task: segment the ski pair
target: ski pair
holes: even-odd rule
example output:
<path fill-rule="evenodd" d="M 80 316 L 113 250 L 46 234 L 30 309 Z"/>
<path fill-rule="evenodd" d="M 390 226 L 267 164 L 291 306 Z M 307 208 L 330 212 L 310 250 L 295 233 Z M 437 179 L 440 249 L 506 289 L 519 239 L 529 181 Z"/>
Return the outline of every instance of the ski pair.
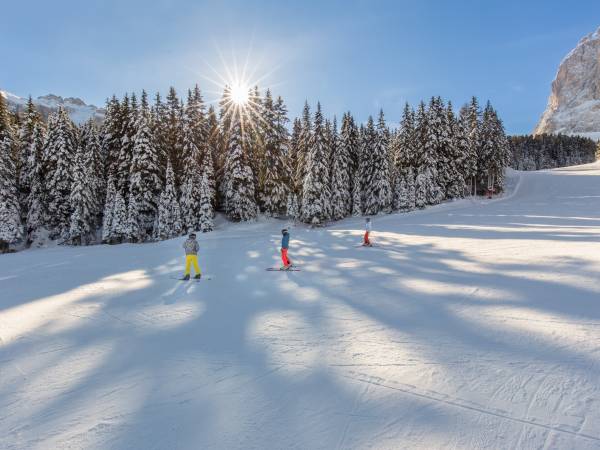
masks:
<path fill-rule="evenodd" d="M 212 278 L 209 276 L 202 276 L 201 278 L 197 278 L 173 277 L 169 277 L 172 279 L 180 281 L 192 281 L 199 282 L 203 280 L 209 280 Z"/>
<path fill-rule="evenodd" d="M 277 268 L 269 267 L 271 268 L 266 268 L 267 271 L 279 271 L 283 272 L 296 271 L 300 271 L 300 268 L 296 266 L 291 266 L 287 268 Z"/>

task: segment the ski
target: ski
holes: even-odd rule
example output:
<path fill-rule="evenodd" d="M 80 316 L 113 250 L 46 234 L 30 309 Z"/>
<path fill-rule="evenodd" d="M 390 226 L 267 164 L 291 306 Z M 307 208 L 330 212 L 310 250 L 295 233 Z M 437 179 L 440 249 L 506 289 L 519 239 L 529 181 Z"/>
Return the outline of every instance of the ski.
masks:
<path fill-rule="evenodd" d="M 299 268 L 294 267 L 287 269 L 280 268 L 276 268 L 270 267 L 272 268 L 267 268 L 264 270 L 269 271 L 275 271 L 280 272 L 278 271 L 284 272 L 297 271 L 301 271 L 301 269 Z"/>
<path fill-rule="evenodd" d="M 213 278 L 210 276 L 201 276 L 203 277 L 199 279 L 191 278 L 186 280 L 186 279 L 179 277 L 171 277 L 169 278 L 175 280 L 180 281 L 192 281 L 199 282 L 203 280 L 210 280 Z"/>

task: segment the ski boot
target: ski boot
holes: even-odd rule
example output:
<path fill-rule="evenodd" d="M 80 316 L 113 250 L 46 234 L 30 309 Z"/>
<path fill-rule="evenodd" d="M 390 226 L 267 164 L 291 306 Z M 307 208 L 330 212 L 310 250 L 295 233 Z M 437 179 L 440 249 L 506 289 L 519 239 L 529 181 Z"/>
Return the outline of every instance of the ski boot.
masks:
<path fill-rule="evenodd" d="M 195 275 L 194 278 L 196 280 L 200 280 L 202 275 L 199 273 Z"/>
<path fill-rule="evenodd" d="M 181 280 L 186 281 L 190 280 L 190 276 L 191 275 L 187 274 L 182 278 L 181 279 Z"/>

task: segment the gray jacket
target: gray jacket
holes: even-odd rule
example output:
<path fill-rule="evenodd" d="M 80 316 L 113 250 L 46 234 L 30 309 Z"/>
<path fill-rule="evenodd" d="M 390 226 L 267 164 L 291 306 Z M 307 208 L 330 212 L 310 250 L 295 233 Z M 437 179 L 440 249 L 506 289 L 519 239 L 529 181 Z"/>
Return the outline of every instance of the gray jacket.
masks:
<path fill-rule="evenodd" d="M 197 255 L 197 254 L 199 250 L 199 245 L 196 239 L 188 239 L 184 242 L 183 246 L 186 255 Z"/>

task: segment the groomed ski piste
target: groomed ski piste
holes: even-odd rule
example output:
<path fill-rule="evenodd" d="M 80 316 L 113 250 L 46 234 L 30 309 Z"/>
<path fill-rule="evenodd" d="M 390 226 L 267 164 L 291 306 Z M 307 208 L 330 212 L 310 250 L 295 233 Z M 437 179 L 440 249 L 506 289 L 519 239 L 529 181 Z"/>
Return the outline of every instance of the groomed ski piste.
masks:
<path fill-rule="evenodd" d="M 460 200 L 422 211 L 373 217 L 373 248 L 358 248 L 365 219 L 352 218 L 321 229 L 291 228 L 290 256 L 302 272 L 265 272 L 265 267 L 278 267 L 281 221 L 264 220 L 251 224 L 221 224 L 217 231 L 199 236 L 201 269 L 213 279 L 185 283 L 171 278 L 182 274 L 184 238 L 150 244 L 39 249 L 0 256 L 0 447 L 4 449 L 489 449 L 600 449 L 600 163 L 533 173 L 510 172 L 508 193 L 497 199 Z"/>

